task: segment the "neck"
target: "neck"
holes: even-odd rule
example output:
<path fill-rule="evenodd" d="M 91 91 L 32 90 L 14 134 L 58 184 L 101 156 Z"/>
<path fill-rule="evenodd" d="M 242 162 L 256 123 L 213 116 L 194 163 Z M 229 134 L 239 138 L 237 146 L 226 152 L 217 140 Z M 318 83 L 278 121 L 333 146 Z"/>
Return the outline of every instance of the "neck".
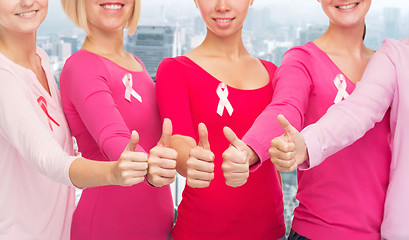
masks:
<path fill-rule="evenodd" d="M 207 30 L 207 34 L 205 39 L 200 46 L 204 51 L 205 49 L 206 54 L 215 57 L 220 57 L 235 60 L 245 55 L 249 54 L 244 45 L 242 39 L 242 31 L 240 30 L 236 33 L 230 36 L 226 37 L 219 37 L 214 34 L 209 30 Z"/>
<path fill-rule="evenodd" d="M 90 30 L 90 34 L 88 34 L 86 38 L 82 47 L 84 49 L 95 53 L 104 56 L 119 56 L 117 55 L 123 56 L 127 54 L 124 48 L 123 37 L 123 30 L 120 30 L 111 32 L 95 30 Z"/>
<path fill-rule="evenodd" d="M 314 42 L 321 47 L 324 51 L 328 53 L 341 54 L 347 54 L 360 55 L 368 50 L 363 42 L 364 26 L 364 22 L 354 27 L 348 27 L 348 28 L 337 26 L 331 24 L 325 33 L 319 38 Z"/>
<path fill-rule="evenodd" d="M 18 33 L 7 31 L 3 29 L 0 29 L 0 52 L 8 58 L 17 64 L 29 69 L 34 69 L 36 65 L 37 61 L 36 50 L 36 32 L 27 34 L 28 33 Z"/>

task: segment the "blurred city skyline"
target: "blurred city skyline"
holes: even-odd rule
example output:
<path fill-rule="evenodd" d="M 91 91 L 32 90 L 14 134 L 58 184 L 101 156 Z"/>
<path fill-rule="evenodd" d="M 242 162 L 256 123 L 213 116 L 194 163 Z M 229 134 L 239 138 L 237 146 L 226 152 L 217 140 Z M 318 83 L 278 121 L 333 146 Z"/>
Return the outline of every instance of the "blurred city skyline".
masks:
<path fill-rule="evenodd" d="M 286 24 L 293 23 L 307 22 L 311 24 L 326 24 L 328 20 L 322 10 L 317 0 L 288 0 L 284 1 L 278 0 L 255 0 L 251 9 L 262 9 L 268 8 L 271 13 L 271 22 L 280 23 Z M 153 25 L 162 24 L 170 18 L 174 22 L 166 22 L 170 24 L 174 24 L 199 15 L 199 11 L 195 8 L 194 0 L 142 0 L 142 8 L 140 25 Z M 63 32 L 76 28 L 66 16 L 63 11 L 59 0 L 51 0 L 49 3 L 49 14 L 39 30 L 40 35 Z M 380 17 L 383 8 L 400 8 L 402 12 L 401 18 L 404 23 L 409 25 L 409 0 L 373 0 L 371 8 L 368 14 L 367 18 L 373 18 Z"/>

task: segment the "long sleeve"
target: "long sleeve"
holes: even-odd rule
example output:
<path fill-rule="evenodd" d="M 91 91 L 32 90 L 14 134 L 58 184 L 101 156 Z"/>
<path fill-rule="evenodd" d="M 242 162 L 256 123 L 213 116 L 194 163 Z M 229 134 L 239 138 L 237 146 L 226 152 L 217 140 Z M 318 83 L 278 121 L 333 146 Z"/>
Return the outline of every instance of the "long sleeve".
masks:
<path fill-rule="evenodd" d="M 178 134 L 192 137 L 197 139 L 192 121 L 189 98 L 189 90 L 186 81 L 187 77 L 181 65 L 173 59 L 164 59 L 160 65 L 157 72 L 157 80 L 156 87 L 158 104 L 161 116 L 162 119 L 167 118 L 172 119 L 173 129 L 173 134 Z"/>
<path fill-rule="evenodd" d="M 309 163 L 299 166 L 300 169 L 306 169 L 311 168 L 320 164 L 329 156 L 349 145 L 361 137 L 378 122 L 382 120 L 392 101 L 396 90 L 396 71 L 394 65 L 388 57 L 383 53 L 378 51 L 372 58 L 369 63 L 361 80 L 357 85 L 353 93 L 345 100 L 331 107 L 325 115 L 316 123 L 305 128 L 302 132 L 305 139 L 309 154 Z"/>
<path fill-rule="evenodd" d="M 61 92 L 64 108 L 68 119 L 68 113 L 63 101 L 69 99 L 86 128 L 98 145 L 100 150 L 109 160 L 114 161 L 118 160 L 121 154 L 127 145 L 131 135 L 131 131 L 127 126 L 119 110 L 117 105 L 114 101 L 110 87 L 110 74 L 105 65 L 98 56 L 90 53 L 87 53 L 68 60 L 61 74 Z M 139 144 L 136 151 L 145 151 Z"/>
<path fill-rule="evenodd" d="M 270 143 L 272 139 L 283 134 L 284 132 L 277 122 L 277 114 L 283 114 L 289 120 L 292 125 L 298 129 L 302 128 L 304 120 L 304 114 L 307 108 L 309 95 L 312 85 L 311 77 L 305 64 L 308 64 L 309 60 L 308 53 L 301 50 L 293 50 L 285 55 L 282 66 L 278 68 L 276 75 L 273 82 L 273 94 L 272 101 L 256 120 L 250 129 L 242 139 L 248 145 L 256 152 L 260 159 L 260 163 L 252 168 L 255 170 L 263 161 L 269 159 L 269 153 Z"/>
<path fill-rule="evenodd" d="M 66 153 L 54 138 L 48 126 L 44 123 L 43 114 L 34 99 L 30 99 L 32 88 L 33 86 L 29 84 L 21 84 L 21 81 L 13 74 L 4 69 L 0 71 L 1 80 L 0 78 L 0 133 L 17 151 L 30 165 L 44 175 L 56 181 L 69 186 L 73 186 L 69 177 L 69 168 L 72 162 L 76 157 L 70 156 Z M 13 161 L 13 159 L 8 159 L 8 161 Z"/>

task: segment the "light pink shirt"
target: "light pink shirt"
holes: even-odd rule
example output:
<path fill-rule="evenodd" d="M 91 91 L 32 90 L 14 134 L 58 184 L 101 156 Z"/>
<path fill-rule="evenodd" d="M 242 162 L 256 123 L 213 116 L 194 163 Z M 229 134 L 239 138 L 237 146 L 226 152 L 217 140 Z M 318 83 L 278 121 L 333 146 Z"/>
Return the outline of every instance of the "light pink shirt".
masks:
<path fill-rule="evenodd" d="M 0 240 L 16 239 L 21 240 L 31 239 L 54 240 L 62 239 L 68 240 L 72 214 L 74 210 L 74 189 L 70 181 L 68 172 L 70 165 L 75 157 L 68 156 L 73 153 L 71 136 L 65 119 L 60 100 L 59 92 L 51 72 L 48 58 L 44 51 L 38 48 L 36 53 L 41 57 L 42 66 L 47 77 L 51 95 L 43 88 L 32 71 L 22 67 L 0 54 L 0 194 Z"/>
<path fill-rule="evenodd" d="M 409 122 L 409 93 L 404 91 L 409 91 L 409 37 L 400 41 L 387 39 L 370 61 L 361 81 L 357 85 L 355 91 L 344 101 L 330 108 L 328 112 L 317 123 L 306 128 L 303 132 L 308 148 L 311 168 L 321 164 L 327 157 L 352 143 L 362 136 L 378 122 L 382 119 L 386 111 L 391 107 L 390 124 L 391 128 L 392 160 L 390 172 L 390 181 L 386 197 L 384 217 L 381 229 L 382 239 L 405 240 L 409 239 L 409 187 L 409 150 L 408 146 L 409 140 L 409 130 L 406 126 Z M 308 164 L 305 164 L 299 168 L 308 168 Z M 354 163 L 349 166 L 354 169 Z M 364 174 L 366 169 L 361 170 Z"/>

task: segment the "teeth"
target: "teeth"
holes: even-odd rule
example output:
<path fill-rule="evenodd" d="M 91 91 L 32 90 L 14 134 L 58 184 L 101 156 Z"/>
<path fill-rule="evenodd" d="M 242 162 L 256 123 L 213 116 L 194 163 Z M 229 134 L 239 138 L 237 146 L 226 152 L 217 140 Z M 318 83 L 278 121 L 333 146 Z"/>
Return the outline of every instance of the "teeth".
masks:
<path fill-rule="evenodd" d="M 232 20 L 230 19 L 216 19 L 216 21 L 222 23 L 226 23 Z"/>
<path fill-rule="evenodd" d="M 107 4 L 102 6 L 106 9 L 113 10 L 117 10 L 122 8 L 122 5 L 114 4 Z"/>
<path fill-rule="evenodd" d="M 37 11 L 33 11 L 29 12 L 26 12 L 18 14 L 18 15 L 23 16 L 33 16 L 36 12 Z"/>
<path fill-rule="evenodd" d="M 342 6 L 338 6 L 337 8 L 345 10 L 354 8 L 354 7 L 358 5 L 358 3 L 355 3 L 351 4 Z"/>

